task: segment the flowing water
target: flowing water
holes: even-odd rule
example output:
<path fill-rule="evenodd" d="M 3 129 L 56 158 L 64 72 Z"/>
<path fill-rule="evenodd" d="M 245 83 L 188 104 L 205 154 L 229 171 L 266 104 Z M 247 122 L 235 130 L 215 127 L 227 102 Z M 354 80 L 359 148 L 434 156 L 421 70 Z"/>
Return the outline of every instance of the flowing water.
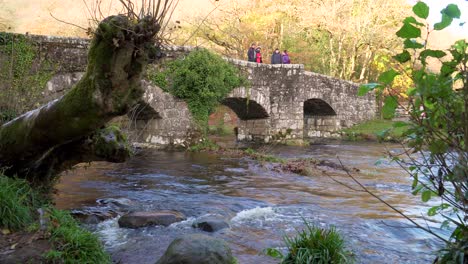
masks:
<path fill-rule="evenodd" d="M 88 227 L 99 235 L 116 262 L 125 263 L 153 264 L 163 253 L 172 240 L 183 234 L 201 232 L 191 227 L 193 220 L 214 213 L 230 220 L 231 227 L 210 235 L 227 240 L 240 263 L 279 263 L 262 253 L 266 247 L 283 247 L 283 237 L 304 228 L 304 219 L 313 224 L 325 227 L 334 225 L 343 235 L 356 256 L 357 263 L 430 263 L 434 258 L 434 251 L 442 245 L 434 238 L 422 231 L 411 227 L 402 217 L 366 193 L 351 190 L 323 175 L 305 176 L 289 173 L 278 173 L 269 166 L 244 158 L 231 158 L 205 153 L 168 152 L 145 150 L 124 164 L 97 163 L 77 169 L 63 176 L 58 188 L 56 202 L 58 208 L 105 211 L 116 204 L 135 210 L 175 210 L 184 213 L 188 220 L 165 227 L 148 227 L 137 229 L 119 228 L 115 218 Z M 383 157 L 385 150 L 383 146 L 375 143 L 333 143 L 325 145 L 312 145 L 308 147 L 269 147 L 268 152 L 285 158 L 312 157 L 337 162 L 336 155 L 348 166 L 360 169 L 360 173 L 355 174 L 356 178 L 372 191 L 422 224 L 436 228 L 440 225 L 439 219 L 423 219 L 428 207 L 417 197 L 411 195 L 411 179 L 396 164 L 385 162 L 375 166 L 376 161 Z M 341 175 L 334 178 L 352 186 L 351 179 Z"/>

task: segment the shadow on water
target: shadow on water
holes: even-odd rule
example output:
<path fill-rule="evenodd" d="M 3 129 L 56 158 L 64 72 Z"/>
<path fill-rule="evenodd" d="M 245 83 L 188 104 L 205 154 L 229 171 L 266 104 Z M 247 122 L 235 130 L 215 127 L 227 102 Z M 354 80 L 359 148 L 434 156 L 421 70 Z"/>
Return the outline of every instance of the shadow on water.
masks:
<path fill-rule="evenodd" d="M 303 228 L 303 218 L 319 226 L 335 225 L 343 234 L 356 255 L 358 263 L 428 263 L 434 259 L 433 251 L 440 246 L 436 240 L 419 230 L 412 228 L 397 214 L 365 193 L 352 191 L 322 175 L 308 176 L 275 172 L 248 159 L 229 158 L 217 155 L 204 153 L 164 152 L 146 150 L 124 164 L 95 163 L 90 166 L 79 168 L 63 176 L 58 186 L 57 207 L 65 209 L 82 209 L 91 208 L 99 210 L 100 206 L 96 201 L 107 198 L 128 198 L 132 210 L 155 210 L 166 209 L 180 211 L 188 217 L 186 221 L 166 227 L 148 227 L 135 230 L 118 228 L 117 219 L 112 219 L 88 227 L 101 237 L 114 260 L 123 263 L 154 263 L 163 253 L 172 240 L 182 234 L 200 232 L 191 228 L 192 221 L 207 214 L 219 214 L 231 220 L 231 228 L 212 234 L 228 241 L 240 263 L 277 263 L 261 253 L 266 247 L 281 247 L 283 235 L 293 235 L 297 229 Z M 410 193 L 411 180 L 397 165 L 384 162 L 378 166 L 373 164 L 384 155 L 383 146 L 376 144 L 348 144 L 313 145 L 309 147 L 274 147 L 269 149 L 269 153 L 287 158 L 312 157 L 336 161 L 337 154 L 346 165 L 360 169 L 359 180 L 386 200 L 426 225 L 422 217 L 428 208 Z M 439 227 L 438 219 L 426 223 L 434 227 Z M 342 176 L 336 176 L 343 181 L 350 181 Z"/>

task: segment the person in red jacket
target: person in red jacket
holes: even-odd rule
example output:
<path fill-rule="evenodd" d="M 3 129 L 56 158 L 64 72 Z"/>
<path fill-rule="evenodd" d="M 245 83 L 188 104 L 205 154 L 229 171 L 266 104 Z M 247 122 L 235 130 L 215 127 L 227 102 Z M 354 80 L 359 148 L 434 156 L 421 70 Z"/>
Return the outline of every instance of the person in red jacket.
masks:
<path fill-rule="evenodd" d="M 257 47 L 256 51 L 255 49 L 256 55 L 256 62 L 259 63 L 263 63 L 262 58 L 261 52 L 261 48 L 259 47 Z"/>

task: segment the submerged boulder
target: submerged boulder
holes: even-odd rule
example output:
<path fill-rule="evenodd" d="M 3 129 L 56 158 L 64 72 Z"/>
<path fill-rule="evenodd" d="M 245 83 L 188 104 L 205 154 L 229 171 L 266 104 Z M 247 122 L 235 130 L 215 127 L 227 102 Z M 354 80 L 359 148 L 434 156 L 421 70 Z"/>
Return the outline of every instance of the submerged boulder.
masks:
<path fill-rule="evenodd" d="M 190 234 L 174 240 L 169 246 L 164 254 L 155 264 L 225 264 L 231 264 L 236 263 L 228 244 L 223 240 L 211 237 L 207 235 L 199 234 Z"/>
<path fill-rule="evenodd" d="M 206 216 L 208 217 L 203 217 L 195 221 L 192 225 L 192 227 L 201 229 L 202 230 L 208 232 L 215 232 L 225 228 L 230 228 L 229 223 L 225 220 L 221 218 L 213 216 Z"/>
<path fill-rule="evenodd" d="M 165 211 L 147 212 L 134 212 L 123 215 L 118 221 L 120 227 L 131 228 L 136 228 L 155 225 L 169 226 L 173 223 L 185 220 L 185 216 L 182 213 L 174 211 L 169 211 L 163 210 Z"/>

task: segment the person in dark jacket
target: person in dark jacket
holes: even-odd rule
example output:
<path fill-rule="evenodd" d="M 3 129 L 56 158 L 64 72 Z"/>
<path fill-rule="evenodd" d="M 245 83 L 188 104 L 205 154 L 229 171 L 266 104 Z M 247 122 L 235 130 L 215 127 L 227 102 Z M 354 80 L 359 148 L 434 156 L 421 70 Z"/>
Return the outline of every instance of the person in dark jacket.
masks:
<path fill-rule="evenodd" d="M 252 43 L 252 44 L 248 51 L 248 61 L 253 62 L 257 61 L 256 60 L 256 56 L 255 51 L 256 47 L 255 43 Z"/>
<path fill-rule="evenodd" d="M 259 63 L 263 63 L 261 52 L 261 47 L 257 47 L 256 51 L 255 49 L 256 58 L 256 62 Z"/>
<path fill-rule="evenodd" d="M 271 64 L 281 64 L 282 62 L 282 56 L 279 50 L 280 49 L 275 49 L 275 50 L 271 57 Z"/>
<path fill-rule="evenodd" d="M 287 50 L 284 50 L 282 57 L 282 60 L 283 64 L 289 64 L 291 63 L 290 58 L 287 52 Z"/>

